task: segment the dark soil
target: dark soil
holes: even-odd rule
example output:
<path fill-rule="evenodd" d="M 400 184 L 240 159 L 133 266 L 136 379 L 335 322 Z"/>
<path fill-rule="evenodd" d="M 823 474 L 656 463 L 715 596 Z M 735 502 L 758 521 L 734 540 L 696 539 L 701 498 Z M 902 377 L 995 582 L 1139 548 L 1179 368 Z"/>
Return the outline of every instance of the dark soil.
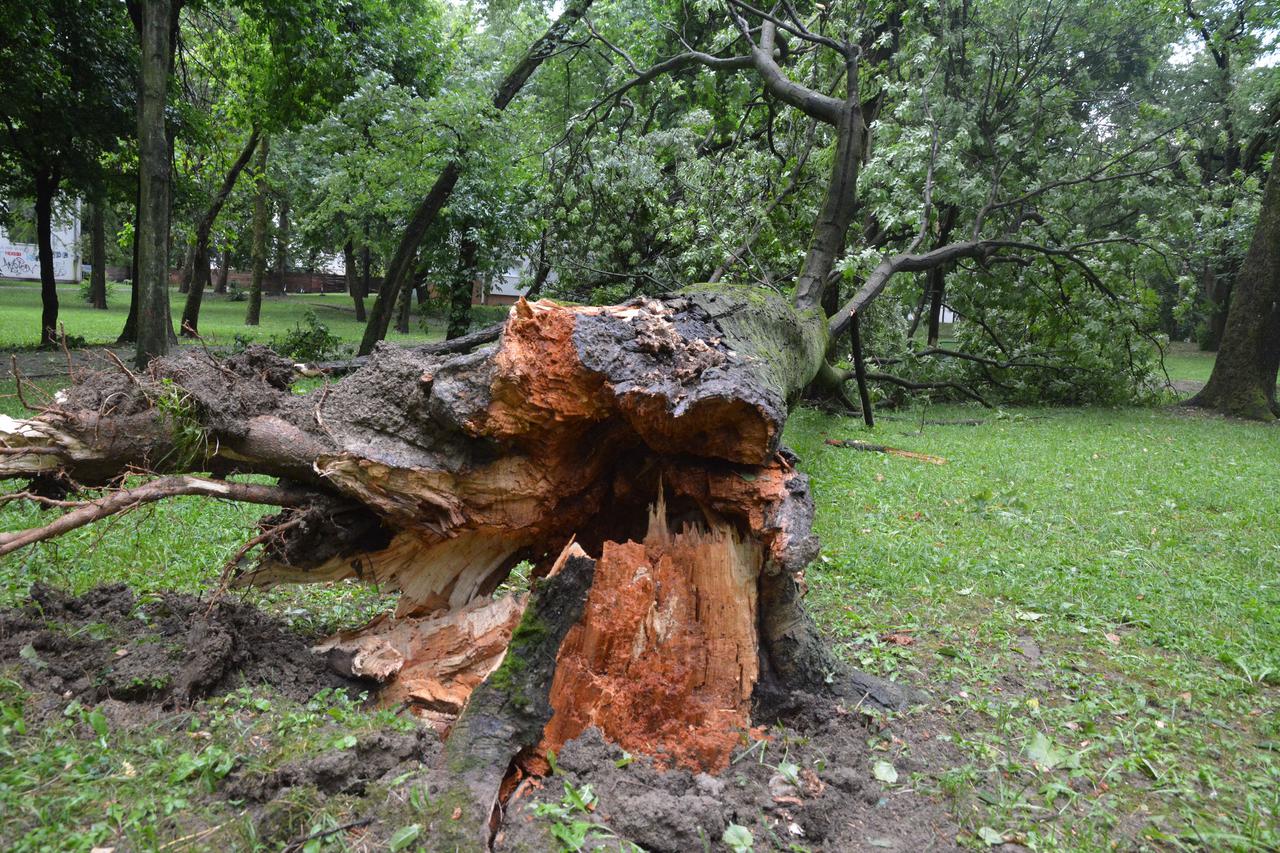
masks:
<path fill-rule="evenodd" d="M 592 728 L 564 747 L 556 762 L 563 779 L 550 778 L 522 786 L 510 802 L 494 849 L 505 853 L 554 849 L 545 820 L 533 817 L 535 804 L 559 804 L 565 799 L 565 785 L 589 785 L 599 799 L 591 817 L 579 814 L 575 818 L 591 820 L 648 851 L 727 850 L 720 838 L 731 822 L 750 830 L 757 850 L 866 851 L 956 850 L 957 827 L 944 804 L 913 792 L 907 784 L 910 773 L 927 769 L 915 760 L 900 756 L 893 759 L 900 783 L 889 787 L 872 777 L 872 765 L 889 754 L 872 748 L 871 743 L 891 744 L 894 736 L 870 719 L 819 697 L 799 695 L 768 733 L 767 741 L 742 747 L 730 768 L 716 777 L 680 770 L 656 771 L 646 758 L 629 758 Z M 601 834 L 593 849 L 617 849 L 617 842 Z M 796 767 L 791 780 L 778 769 L 786 763 Z M 935 760 L 949 761 L 949 744 Z"/>
<path fill-rule="evenodd" d="M 36 583 L 28 604 L 19 610 L 0 611 L 0 663 L 19 662 L 18 675 L 43 712 L 59 713 L 72 698 L 86 705 L 113 699 L 170 709 L 247 685 L 269 685 L 279 694 L 302 702 L 323 688 L 343 688 L 355 694 L 362 686 L 333 672 L 309 648 L 309 642 L 254 607 L 227 601 L 211 604 L 188 595 L 169 593 L 152 596 L 141 602 L 125 585 L 101 586 L 77 598 Z"/>

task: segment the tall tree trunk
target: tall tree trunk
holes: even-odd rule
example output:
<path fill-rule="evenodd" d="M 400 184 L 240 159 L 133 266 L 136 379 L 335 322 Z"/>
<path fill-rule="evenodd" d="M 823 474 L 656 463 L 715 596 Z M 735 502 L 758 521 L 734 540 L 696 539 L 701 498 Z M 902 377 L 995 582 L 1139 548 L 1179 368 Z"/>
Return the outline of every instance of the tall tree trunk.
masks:
<path fill-rule="evenodd" d="M 35 178 L 35 204 L 38 257 L 41 285 L 42 310 L 39 342 L 41 347 L 51 346 L 57 341 L 58 331 L 59 302 L 56 287 L 52 241 L 52 207 L 60 181 L 58 176 L 50 171 L 40 171 Z"/>
<path fill-rule="evenodd" d="M 140 304 L 138 275 L 139 263 L 139 230 L 141 222 L 141 175 L 139 174 L 135 196 L 133 245 L 132 246 L 130 272 L 130 299 L 128 312 L 124 326 L 116 341 L 117 345 L 136 343 L 137 334 L 138 309 Z"/>
<path fill-rule="evenodd" d="M 1276 151 L 1267 180 L 1257 225 L 1247 254 L 1234 284 L 1223 340 L 1208 383 L 1188 404 L 1211 408 L 1233 416 L 1267 420 L 1280 416 L 1276 395 L 1277 372 L 1280 367 L 1280 150 Z"/>
<path fill-rule="evenodd" d="M 178 291 L 181 295 L 189 293 L 196 264 L 197 246 L 196 248 L 193 238 L 193 242 L 184 254 L 183 264 L 179 272 L 179 284 Z"/>
<path fill-rule="evenodd" d="M 139 229 L 135 236 L 139 246 L 138 271 L 137 364 L 144 367 L 154 358 L 168 353 L 173 332 L 168 289 L 171 161 L 171 145 L 166 124 L 167 93 L 172 61 L 174 13 L 174 0 L 141 0 L 141 81 L 138 114 L 139 165 L 140 179 Z"/>
<path fill-rule="evenodd" d="M 286 292 L 286 279 L 289 263 L 289 255 L 290 210 L 288 197 L 282 194 L 279 199 L 279 223 L 276 236 L 276 267 L 272 290 L 273 292 L 282 293 Z"/>
<path fill-rule="evenodd" d="M 251 260 L 251 276 L 245 325 L 256 326 L 260 321 L 263 283 L 266 269 L 267 237 L 269 226 L 268 186 L 266 173 L 269 150 L 269 137 L 263 134 L 258 145 L 255 166 L 255 192 Z"/>
<path fill-rule="evenodd" d="M 361 261 L 360 280 L 358 293 L 355 297 L 356 317 L 359 322 L 367 322 L 367 316 L 365 306 L 365 300 L 369 295 L 372 283 L 371 272 L 371 251 L 367 245 L 362 247 L 360 254 Z"/>
<path fill-rule="evenodd" d="M 348 239 L 343 245 L 344 277 L 348 293 L 352 298 L 356 308 L 357 322 L 362 319 L 363 310 L 362 299 L 358 298 L 359 278 L 359 271 L 357 267 L 356 257 L 352 241 Z"/>
<path fill-rule="evenodd" d="M 182 335 L 189 337 L 198 337 L 198 320 L 204 291 L 210 280 L 210 244 L 212 228 L 225 202 L 231 193 L 241 173 L 250 161 L 259 139 L 259 129 L 254 127 L 236 159 L 228 171 L 218 191 L 211 200 L 208 207 L 196 226 L 192 284 L 187 296 L 181 323 Z"/>
<path fill-rule="evenodd" d="M 472 236 L 471 229 L 464 226 L 460 240 L 457 271 L 453 279 L 450 295 L 450 301 L 446 339 L 451 340 L 467 334 L 471 325 L 473 296 L 477 274 L 478 247 Z"/>
<path fill-rule="evenodd" d="M 410 320 L 412 305 L 412 288 L 403 288 L 400 293 L 396 306 L 396 315 L 395 332 L 402 334 L 408 334 L 410 330 Z"/>
<path fill-rule="evenodd" d="M 226 294 L 228 290 L 228 281 L 230 262 L 230 243 L 225 241 L 219 254 L 219 265 L 216 283 L 214 290 L 215 294 Z"/>
<path fill-rule="evenodd" d="M 382 286 L 374 303 L 359 350 L 362 355 L 371 352 L 375 344 L 384 338 L 400 291 L 411 273 L 421 241 L 450 197 L 461 174 L 461 161 L 454 159 L 447 164 L 431 189 L 416 209 L 385 272 Z M 541 37 L 526 51 L 521 60 L 499 85 L 492 100 L 494 109 L 503 111 L 543 61 L 555 54 L 570 29 L 589 9 L 593 0 L 571 0 L 562 13 Z"/>
<path fill-rule="evenodd" d="M 100 192 L 91 206 L 90 223 L 90 243 L 91 269 L 89 295 L 89 302 L 92 308 L 100 310 L 107 310 L 106 266 L 105 203 L 104 193 Z"/>

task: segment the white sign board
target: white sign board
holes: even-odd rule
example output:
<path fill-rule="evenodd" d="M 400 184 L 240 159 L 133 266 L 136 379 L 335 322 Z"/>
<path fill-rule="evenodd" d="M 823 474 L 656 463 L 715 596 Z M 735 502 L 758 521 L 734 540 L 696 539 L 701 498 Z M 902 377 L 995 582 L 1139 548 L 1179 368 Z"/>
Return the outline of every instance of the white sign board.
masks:
<path fill-rule="evenodd" d="M 77 218 L 69 217 L 59 223 L 56 216 L 52 234 L 54 273 L 56 281 L 76 283 L 81 281 L 79 249 L 80 224 Z M 40 276 L 38 246 L 34 244 L 11 242 L 5 229 L 0 226 L 0 277 L 16 279 L 39 280 Z"/>

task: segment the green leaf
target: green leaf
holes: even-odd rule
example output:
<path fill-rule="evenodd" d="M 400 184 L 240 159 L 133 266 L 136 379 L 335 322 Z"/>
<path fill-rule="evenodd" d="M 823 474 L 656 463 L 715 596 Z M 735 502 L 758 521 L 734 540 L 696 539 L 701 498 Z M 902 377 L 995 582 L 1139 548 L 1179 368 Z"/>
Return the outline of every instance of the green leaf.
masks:
<path fill-rule="evenodd" d="M 731 822 L 722 835 L 721 841 L 735 853 L 750 853 L 754 848 L 754 839 L 752 833 L 745 827 Z"/>
<path fill-rule="evenodd" d="M 109 730 L 108 722 L 101 710 L 96 708 L 88 714 L 88 722 L 99 737 L 105 738 L 108 734 Z"/>
<path fill-rule="evenodd" d="M 1042 732 L 1036 731 L 1026 748 L 1026 754 L 1034 763 L 1049 771 L 1065 764 L 1070 756 L 1066 751 L 1056 745 Z"/>
<path fill-rule="evenodd" d="M 412 824 L 403 827 L 396 831 L 391 837 L 388 842 L 388 850 L 393 852 L 403 850 L 418 840 L 421 834 L 421 826 L 418 824 Z"/>
<path fill-rule="evenodd" d="M 983 826 L 978 829 L 978 837 L 989 846 L 993 846 L 1003 844 L 1005 840 L 1003 834 L 987 826 Z"/>
<path fill-rule="evenodd" d="M 887 784 L 893 784 L 897 782 L 899 777 L 895 767 L 889 761 L 880 760 L 873 765 L 872 772 L 875 778 Z"/>
<path fill-rule="evenodd" d="M 32 644 L 28 643 L 21 648 L 19 652 L 19 657 L 39 669 L 45 669 L 47 665 L 38 655 Z"/>

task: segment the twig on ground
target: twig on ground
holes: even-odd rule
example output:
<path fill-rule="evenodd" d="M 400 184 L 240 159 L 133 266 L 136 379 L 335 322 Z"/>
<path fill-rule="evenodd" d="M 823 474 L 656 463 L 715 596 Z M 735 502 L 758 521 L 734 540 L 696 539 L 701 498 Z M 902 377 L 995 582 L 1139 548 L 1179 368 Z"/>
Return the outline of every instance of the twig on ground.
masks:
<path fill-rule="evenodd" d="M 892 447 L 853 440 L 826 439 L 825 443 L 832 446 L 841 447 L 870 452 L 879 452 L 926 462 L 937 465 L 947 464 L 947 459 L 940 457 Z"/>

